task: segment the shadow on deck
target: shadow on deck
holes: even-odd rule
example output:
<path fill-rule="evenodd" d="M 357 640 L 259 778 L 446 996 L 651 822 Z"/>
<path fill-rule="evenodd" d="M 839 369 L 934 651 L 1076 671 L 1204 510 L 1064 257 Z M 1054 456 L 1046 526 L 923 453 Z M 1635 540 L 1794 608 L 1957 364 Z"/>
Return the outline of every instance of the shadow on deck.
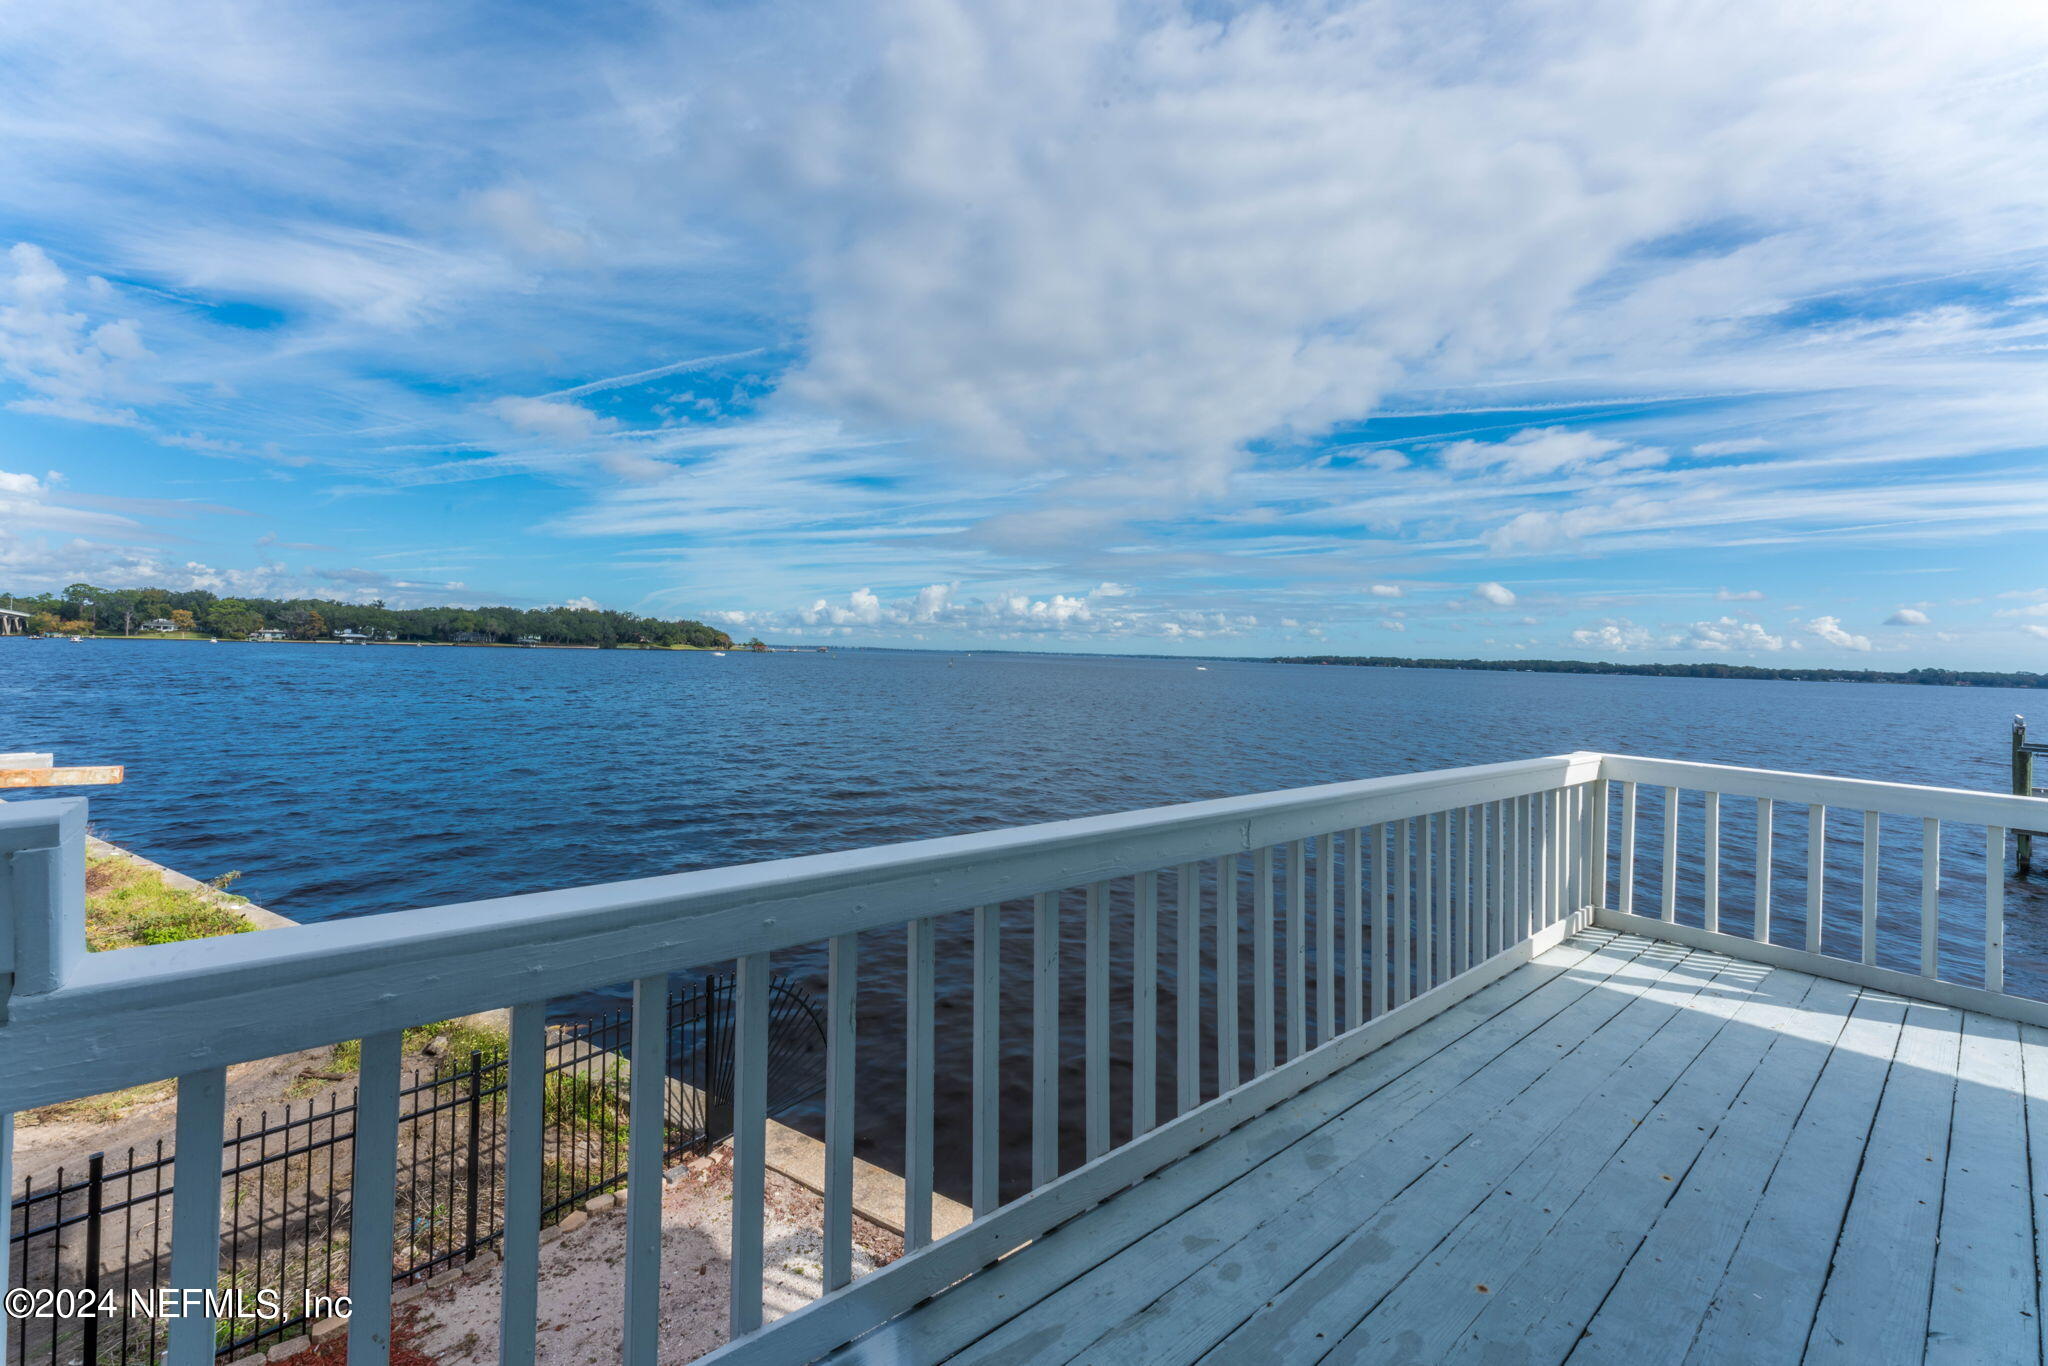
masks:
<path fill-rule="evenodd" d="M 1364 1058 L 839 1351 L 835 1362 L 1238 1362 L 1595 1363 L 1702 1362 L 2034 1362 L 2041 1359 L 2039 1266 L 2048 1202 L 2048 1031 L 1662 941 L 1588 930 Z"/>

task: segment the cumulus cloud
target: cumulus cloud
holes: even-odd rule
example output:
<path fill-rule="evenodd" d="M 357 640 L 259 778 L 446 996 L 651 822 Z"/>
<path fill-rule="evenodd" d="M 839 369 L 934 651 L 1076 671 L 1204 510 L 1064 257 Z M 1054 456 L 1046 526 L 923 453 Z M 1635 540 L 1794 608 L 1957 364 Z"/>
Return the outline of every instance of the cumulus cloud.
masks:
<path fill-rule="evenodd" d="M 2020 628 L 2024 632 L 2039 639 L 2048 640 L 2048 626 L 2031 623 L 2023 623 Z"/>
<path fill-rule="evenodd" d="M 594 611 L 603 610 L 599 602 L 588 596 L 577 596 L 565 600 L 561 605 L 565 608 L 572 610 Z"/>
<path fill-rule="evenodd" d="M 1686 643 L 1693 648 L 1711 652 L 1776 652 L 1788 648 L 1786 637 L 1771 634 L 1759 624 L 1725 616 L 1714 620 L 1693 622 L 1686 630 Z"/>
<path fill-rule="evenodd" d="M 1924 611 L 1908 607 L 1900 607 L 1887 618 L 1885 624 L 1901 626 L 1924 626 L 1930 624 L 1930 619 Z"/>
<path fill-rule="evenodd" d="M 1850 633 L 1843 628 L 1838 618 L 1830 615 L 1813 617 L 1804 627 L 1809 633 L 1838 648 L 1866 653 L 1874 648 L 1868 637 Z"/>
<path fill-rule="evenodd" d="M 1379 598 L 1399 598 L 1403 596 L 1404 590 L 1400 585 L 1376 583 L 1370 586 L 1369 592 L 1371 596 Z"/>
<path fill-rule="evenodd" d="M 1505 607 L 1513 605 L 1517 600 L 1517 594 L 1500 583 L 1488 581 L 1477 585 L 1471 593 L 1474 598 L 1496 607 Z"/>
<path fill-rule="evenodd" d="M 1571 634 L 1572 641 L 1581 646 L 1619 652 L 1649 648 L 1660 643 L 1669 644 L 1668 638 L 1659 638 L 1651 630 L 1624 619 L 1602 621 L 1597 627 L 1575 629 Z"/>
<path fill-rule="evenodd" d="M 962 593 L 956 584 L 932 584 L 902 597 L 886 597 L 864 586 L 837 602 L 820 596 L 805 607 L 789 610 L 718 610 L 704 613 L 705 619 L 725 627 L 831 636 L 861 634 L 922 637 L 926 631 L 1013 641 L 1037 638 L 1154 638 L 1177 641 L 1240 637 L 1260 627 L 1257 613 L 1189 609 L 1139 601 L 1129 587 L 1109 583 L 1110 594 L 1098 590 L 1074 594 L 1003 591 L 979 595 Z M 1280 626 L 1319 634 L 1321 626 L 1288 618 Z"/>

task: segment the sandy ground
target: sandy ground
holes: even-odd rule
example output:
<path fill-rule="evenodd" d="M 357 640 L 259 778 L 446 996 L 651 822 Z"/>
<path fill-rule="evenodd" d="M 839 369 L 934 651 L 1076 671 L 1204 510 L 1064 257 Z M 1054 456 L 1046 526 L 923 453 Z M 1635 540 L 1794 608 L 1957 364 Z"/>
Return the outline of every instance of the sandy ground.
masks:
<path fill-rule="evenodd" d="M 672 1172 L 662 1194 L 661 1363 L 690 1362 L 726 1341 L 731 1212 L 730 1147 Z M 538 1313 L 540 1366 L 609 1366 L 620 1358 L 624 1204 L 597 1214 L 542 1246 Z M 767 1179 L 765 1315 L 771 1321 L 817 1298 L 822 1290 L 822 1202 L 814 1193 L 770 1172 Z M 495 1362 L 500 1292 L 496 1274 L 464 1277 L 417 1299 L 410 1346 L 441 1366 Z M 901 1255 L 900 1239 L 856 1219 L 854 1265 L 856 1277 Z"/>

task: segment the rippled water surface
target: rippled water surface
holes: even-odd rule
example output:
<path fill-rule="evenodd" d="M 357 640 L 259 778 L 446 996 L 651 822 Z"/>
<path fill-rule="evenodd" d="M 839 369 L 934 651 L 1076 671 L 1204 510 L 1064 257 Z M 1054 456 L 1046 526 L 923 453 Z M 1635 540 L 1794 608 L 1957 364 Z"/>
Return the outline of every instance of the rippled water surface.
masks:
<path fill-rule="evenodd" d="M 53 641 L 0 640 L 0 749 L 55 749 L 63 762 L 126 764 L 126 785 L 90 792 L 98 833 L 197 877 L 241 870 L 237 890 L 290 917 L 319 920 L 1352 778 L 1587 749 L 2005 791 L 2009 718 L 2039 694 L 2003 690 L 1341 668 L 1115 658 L 863 652 L 744 654 Z M 892 940 L 865 947 L 863 1111 L 881 1159 L 892 1153 L 888 1068 L 897 1058 L 899 945 Z M 2014 986 L 2043 996 L 2044 927 L 2039 877 L 2009 889 Z M 959 1098 L 965 1012 L 942 1011 L 942 1112 Z M 966 954 L 942 942 L 942 984 L 956 1001 Z M 1007 935 L 1006 958 L 1021 972 L 1022 932 Z M 800 955 L 782 968 L 813 976 L 818 964 Z"/>

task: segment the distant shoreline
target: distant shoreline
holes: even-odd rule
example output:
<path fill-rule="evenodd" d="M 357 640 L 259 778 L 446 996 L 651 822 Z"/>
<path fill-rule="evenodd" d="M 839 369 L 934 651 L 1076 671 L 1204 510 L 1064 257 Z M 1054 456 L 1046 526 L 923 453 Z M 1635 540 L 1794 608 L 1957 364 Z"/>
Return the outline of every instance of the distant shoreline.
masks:
<path fill-rule="evenodd" d="M 1358 667 L 1432 669 L 1530 673 L 1559 673 L 1768 681 L 1883 683 L 1929 686 L 1992 687 L 2027 689 L 2048 688 L 2048 674 L 1923 668 L 1904 671 L 1822 668 L 1798 668 L 1707 663 L 1666 664 L 1536 659 L 1489 660 L 1319 655 L 1269 658 L 1270 663 Z"/>

